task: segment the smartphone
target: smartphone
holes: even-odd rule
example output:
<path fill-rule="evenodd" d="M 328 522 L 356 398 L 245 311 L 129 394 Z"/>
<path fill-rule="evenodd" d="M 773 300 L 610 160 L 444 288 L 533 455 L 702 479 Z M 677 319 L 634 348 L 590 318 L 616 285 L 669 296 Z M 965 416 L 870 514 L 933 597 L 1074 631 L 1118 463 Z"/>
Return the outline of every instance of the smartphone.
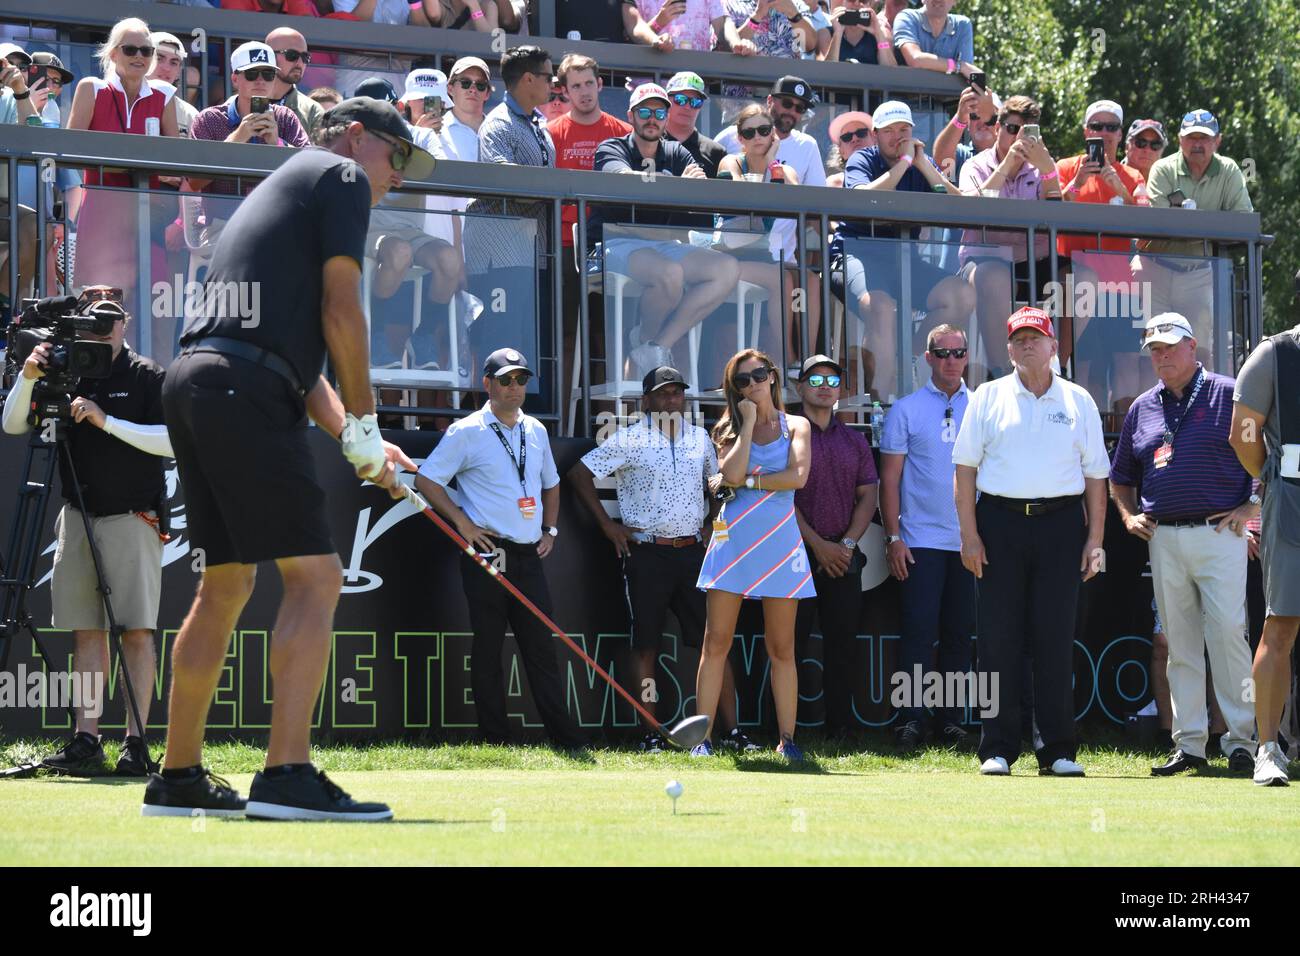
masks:
<path fill-rule="evenodd" d="M 1026 139 L 1041 139 L 1040 126 L 1037 124 L 1027 124 L 1022 129 L 1022 133 Z"/>
<path fill-rule="evenodd" d="M 844 26 L 862 26 L 869 21 L 869 11 L 846 11 L 839 17 L 839 23 Z M 864 13 L 867 14 L 864 18 Z"/>
<path fill-rule="evenodd" d="M 986 72 L 972 72 L 970 79 L 970 85 L 975 88 L 982 94 L 987 90 Z"/>
<path fill-rule="evenodd" d="M 1182 207 L 1186 200 L 1184 193 L 1180 190 L 1175 190 L 1168 194 L 1168 199 L 1171 207 Z"/>
<path fill-rule="evenodd" d="M 441 116 L 444 111 L 444 104 L 440 97 L 436 96 L 425 96 L 423 99 L 423 111 L 434 116 Z"/>
<path fill-rule="evenodd" d="M 715 500 L 724 503 L 731 501 L 736 497 L 736 490 L 733 486 L 722 485 L 714 495 Z"/>
<path fill-rule="evenodd" d="M 264 96 L 250 96 L 250 112 L 257 113 L 264 113 L 269 111 L 269 98 Z"/>
<path fill-rule="evenodd" d="M 1105 166 L 1105 159 L 1104 140 L 1100 138 L 1089 138 L 1085 140 L 1086 147 L 1087 161 L 1096 163 L 1100 166 Z"/>

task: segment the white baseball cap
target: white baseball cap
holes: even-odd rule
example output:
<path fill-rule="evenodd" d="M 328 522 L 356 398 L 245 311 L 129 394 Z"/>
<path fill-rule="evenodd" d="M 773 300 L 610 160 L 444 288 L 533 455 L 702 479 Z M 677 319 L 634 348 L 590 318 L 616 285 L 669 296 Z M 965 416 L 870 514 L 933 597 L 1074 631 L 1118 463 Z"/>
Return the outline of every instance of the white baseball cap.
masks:
<path fill-rule="evenodd" d="M 408 73 L 405 79 L 405 89 L 398 101 L 403 103 L 416 99 L 421 99 L 427 96 L 437 96 L 445 102 L 450 101 L 447 89 L 447 78 L 440 70 L 432 68 L 419 68 Z"/>
<path fill-rule="evenodd" d="M 31 56 L 18 45 L 11 43 L 0 43 L 0 60 L 7 60 L 12 56 L 16 54 L 25 61 L 25 64 L 30 65 L 32 61 Z"/>
<path fill-rule="evenodd" d="M 1173 345 L 1185 338 L 1194 338 L 1194 332 L 1187 318 L 1178 313 L 1168 312 L 1153 316 L 1147 320 L 1141 346 L 1145 348 L 1154 343 Z"/>
<path fill-rule="evenodd" d="M 166 32 L 154 32 L 150 34 L 150 41 L 155 48 L 163 44 L 168 44 L 177 47 L 181 58 L 187 58 L 189 51 L 185 44 L 173 34 Z"/>
<path fill-rule="evenodd" d="M 242 44 L 233 51 L 230 60 L 232 72 L 241 72 L 252 67 L 268 66 L 273 68 L 277 65 L 274 50 L 264 42 L 252 41 Z"/>
<path fill-rule="evenodd" d="M 671 101 L 668 94 L 661 85 L 651 83 L 645 83 L 636 87 L 632 93 L 629 105 L 629 110 L 635 109 L 640 103 L 653 99 L 662 100 L 666 105 L 670 105 Z"/>
<path fill-rule="evenodd" d="M 889 126 L 903 123 L 914 125 L 912 113 L 908 105 L 900 101 L 886 101 L 876 108 L 872 116 L 872 126 L 874 130 L 878 131 Z"/>
<path fill-rule="evenodd" d="M 1124 114 L 1123 109 L 1118 103 L 1108 100 L 1100 100 L 1092 103 L 1085 109 L 1084 123 L 1087 124 L 1095 114 L 1104 112 L 1113 114 L 1117 117 L 1117 121 L 1122 124 L 1124 120 Z"/>
<path fill-rule="evenodd" d="M 486 78 L 490 83 L 491 73 L 487 63 L 483 59 L 473 56 L 465 56 L 456 60 L 452 67 L 449 78 L 454 78 L 460 74 L 470 69 L 476 68 L 481 70 Z"/>

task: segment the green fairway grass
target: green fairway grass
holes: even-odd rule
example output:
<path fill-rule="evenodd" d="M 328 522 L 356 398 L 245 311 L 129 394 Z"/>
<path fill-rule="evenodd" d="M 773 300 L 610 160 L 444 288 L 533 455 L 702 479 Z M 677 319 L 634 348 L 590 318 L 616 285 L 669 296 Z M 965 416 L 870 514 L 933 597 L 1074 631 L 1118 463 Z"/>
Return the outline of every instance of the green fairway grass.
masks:
<path fill-rule="evenodd" d="M 972 755 L 931 748 L 909 758 L 889 753 L 853 753 L 813 743 L 805 770 L 792 770 L 769 754 L 694 759 L 682 754 L 643 755 L 625 750 L 595 750 L 571 756 L 540 748 L 388 745 L 365 748 L 320 745 L 313 756 L 354 797 L 389 801 L 398 819 L 388 824 L 284 823 L 139 817 L 143 781 L 59 778 L 0 781 L 0 863 L 7 865 L 673 865 L 677 864 L 1275 865 L 1297 862 L 1300 788 L 1257 788 L 1247 779 L 1228 776 L 1222 758 L 1200 776 L 1149 778 L 1152 755 L 1102 748 L 1081 751 L 1087 779 L 1039 778 L 1032 757 L 1019 760 L 1010 778 L 980 778 Z M 264 752 L 234 743 L 208 746 L 206 761 L 244 793 Z M 4 765 L 50 750 L 46 741 L 0 744 Z M 674 778 L 685 786 L 674 816 L 663 786 Z"/>

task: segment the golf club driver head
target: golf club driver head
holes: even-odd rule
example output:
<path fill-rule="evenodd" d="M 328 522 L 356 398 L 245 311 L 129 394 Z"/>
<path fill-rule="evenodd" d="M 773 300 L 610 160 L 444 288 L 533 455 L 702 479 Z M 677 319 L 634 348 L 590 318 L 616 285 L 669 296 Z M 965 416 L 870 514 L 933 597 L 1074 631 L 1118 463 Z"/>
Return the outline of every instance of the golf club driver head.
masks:
<path fill-rule="evenodd" d="M 669 741 L 679 748 L 689 751 L 704 740 L 707 733 L 709 721 L 707 715 L 697 715 L 682 720 L 670 728 L 666 725 L 662 725 L 661 729 Z"/>

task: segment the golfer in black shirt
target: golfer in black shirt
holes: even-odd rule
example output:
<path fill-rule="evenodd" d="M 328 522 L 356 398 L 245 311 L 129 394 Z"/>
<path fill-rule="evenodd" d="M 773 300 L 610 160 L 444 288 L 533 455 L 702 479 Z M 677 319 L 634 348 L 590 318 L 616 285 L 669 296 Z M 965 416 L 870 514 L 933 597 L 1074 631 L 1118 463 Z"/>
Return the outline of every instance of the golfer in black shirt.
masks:
<path fill-rule="evenodd" d="M 332 619 L 343 576 L 325 519 L 323 492 L 315 478 L 305 416 L 337 438 L 358 475 L 397 494 L 395 465 L 414 470 L 414 463 L 380 437 L 370 384 L 367 328 L 359 288 L 370 209 L 407 176 L 422 178 L 432 170 L 433 158 L 413 145 L 408 129 L 390 103 L 353 97 L 326 114 L 317 135 L 323 149 L 307 149 L 291 157 L 243 201 L 217 241 L 206 283 L 204 307 L 188 319 L 181 340 L 183 350 L 168 370 L 162 398 L 187 504 L 188 529 L 204 566 L 197 596 L 175 642 L 166 758 L 146 789 L 144 815 L 189 815 L 193 809 L 216 815 L 292 819 L 382 820 L 393 816 L 385 804 L 355 802 L 310 764 L 310 720 L 329 658 Z M 254 586 L 256 563 L 275 560 L 285 590 L 273 635 L 270 664 L 275 695 L 266 770 L 255 775 L 247 801 L 201 766 L 201 748 L 207 714 L 236 622 Z M 340 383 L 341 399 L 321 374 L 327 350 Z"/>

